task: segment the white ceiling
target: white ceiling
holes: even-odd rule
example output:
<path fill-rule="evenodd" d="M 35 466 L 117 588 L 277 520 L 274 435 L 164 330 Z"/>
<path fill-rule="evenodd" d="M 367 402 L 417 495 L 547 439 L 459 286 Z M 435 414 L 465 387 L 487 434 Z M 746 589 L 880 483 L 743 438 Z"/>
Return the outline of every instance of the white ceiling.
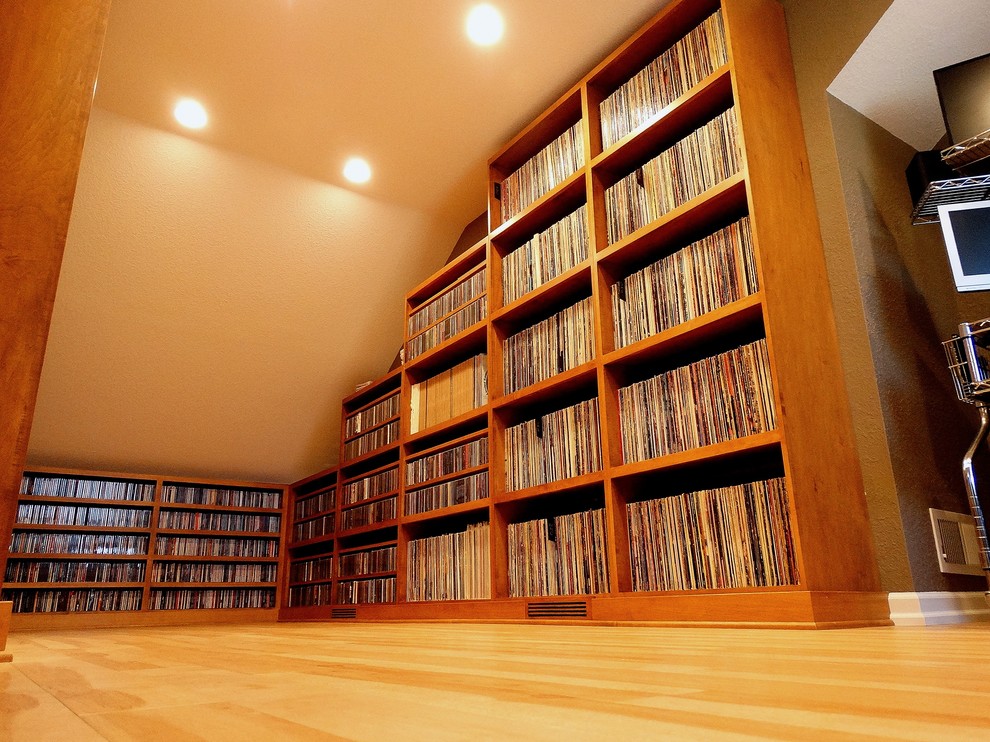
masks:
<path fill-rule="evenodd" d="M 829 92 L 919 151 L 933 149 L 946 132 L 932 74 L 933 70 L 990 53 L 990 2 L 986 0 L 893 0 L 889 8 L 829 87 Z"/>
<path fill-rule="evenodd" d="M 85 147 L 29 450 L 31 464 L 291 482 L 337 461 L 341 399 L 360 381 L 383 374 L 401 343 L 403 295 L 444 262 L 462 228 L 485 209 L 487 158 L 666 3 L 661 0 L 502 0 L 508 30 L 502 45 L 484 50 L 470 45 L 461 30 L 470 3 L 451 0 L 362 0 L 114 0 L 91 124 Z M 210 125 L 199 133 L 180 130 L 170 116 L 179 95 L 198 97 L 211 113 Z M 344 159 L 358 153 L 370 160 L 376 175 L 366 187 L 347 186 L 338 175 Z"/>

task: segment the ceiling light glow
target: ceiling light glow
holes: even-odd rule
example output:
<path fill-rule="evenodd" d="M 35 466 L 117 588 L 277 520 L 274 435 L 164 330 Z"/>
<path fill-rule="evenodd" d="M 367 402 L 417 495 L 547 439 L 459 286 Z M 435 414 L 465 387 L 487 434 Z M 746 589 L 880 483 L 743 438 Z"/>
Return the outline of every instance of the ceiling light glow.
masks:
<path fill-rule="evenodd" d="M 367 161 L 358 157 L 352 157 L 345 163 L 343 171 L 344 176 L 351 182 L 359 184 L 368 182 L 371 177 L 371 168 Z"/>
<path fill-rule="evenodd" d="M 476 45 L 487 46 L 497 43 L 502 37 L 504 32 L 504 22 L 500 12 L 492 4 L 484 3 L 474 7 L 468 15 L 466 26 L 468 36 Z"/>
<path fill-rule="evenodd" d="M 199 102 L 189 98 L 184 98 L 179 100 L 175 107 L 173 112 L 176 119 L 182 126 L 193 129 L 200 129 L 206 126 L 208 119 L 207 112 Z"/>

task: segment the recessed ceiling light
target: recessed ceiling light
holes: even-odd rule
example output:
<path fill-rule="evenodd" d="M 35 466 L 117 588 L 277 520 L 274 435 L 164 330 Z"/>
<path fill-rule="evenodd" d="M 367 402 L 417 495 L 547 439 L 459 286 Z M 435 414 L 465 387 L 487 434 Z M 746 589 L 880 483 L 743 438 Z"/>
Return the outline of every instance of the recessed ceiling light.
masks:
<path fill-rule="evenodd" d="M 371 177 L 371 168 L 367 161 L 358 157 L 348 159 L 344 166 L 343 175 L 351 182 L 360 184 L 368 182 Z"/>
<path fill-rule="evenodd" d="M 180 124 L 188 128 L 195 129 L 200 129 L 205 127 L 208 121 L 208 116 L 205 109 L 199 102 L 189 98 L 184 98 L 179 100 L 175 107 L 173 112 L 176 119 Z"/>
<path fill-rule="evenodd" d="M 500 12 L 492 4 L 484 3 L 474 7 L 468 14 L 466 28 L 469 37 L 475 44 L 486 46 L 495 44 L 502 38 L 504 31 L 504 22 Z"/>

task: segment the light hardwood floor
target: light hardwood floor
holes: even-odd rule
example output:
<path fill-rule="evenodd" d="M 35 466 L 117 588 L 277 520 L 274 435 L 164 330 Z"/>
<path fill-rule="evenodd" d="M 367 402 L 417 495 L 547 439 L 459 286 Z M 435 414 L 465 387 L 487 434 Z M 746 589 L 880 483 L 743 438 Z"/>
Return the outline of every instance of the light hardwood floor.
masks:
<path fill-rule="evenodd" d="M 862 629 L 822 632 L 768 630 L 529 625 L 323 623 L 16 633 L 7 642 L 15 662 L 0 666 L 0 741 L 89 740 L 604 740 L 821 739 L 990 740 L 990 624 L 955 627 Z"/>

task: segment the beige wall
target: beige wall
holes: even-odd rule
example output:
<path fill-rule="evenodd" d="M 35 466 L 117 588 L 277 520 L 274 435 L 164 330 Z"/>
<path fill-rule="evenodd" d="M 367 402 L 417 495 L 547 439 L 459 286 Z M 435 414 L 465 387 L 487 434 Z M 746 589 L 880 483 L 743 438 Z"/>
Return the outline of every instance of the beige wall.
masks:
<path fill-rule="evenodd" d="M 889 0 L 835 0 L 825 3 L 802 0 L 782 0 L 786 13 L 840 339 L 872 525 L 885 590 L 980 590 L 981 578 L 947 577 L 938 572 L 928 515 L 929 506 L 967 512 L 960 470 L 960 458 L 975 430 L 971 412 L 954 399 L 940 344 L 960 322 L 990 315 L 990 301 L 985 294 L 960 296 L 953 288 L 938 227 L 912 227 L 904 170 L 914 150 L 825 92 L 829 84 L 889 5 Z"/>

